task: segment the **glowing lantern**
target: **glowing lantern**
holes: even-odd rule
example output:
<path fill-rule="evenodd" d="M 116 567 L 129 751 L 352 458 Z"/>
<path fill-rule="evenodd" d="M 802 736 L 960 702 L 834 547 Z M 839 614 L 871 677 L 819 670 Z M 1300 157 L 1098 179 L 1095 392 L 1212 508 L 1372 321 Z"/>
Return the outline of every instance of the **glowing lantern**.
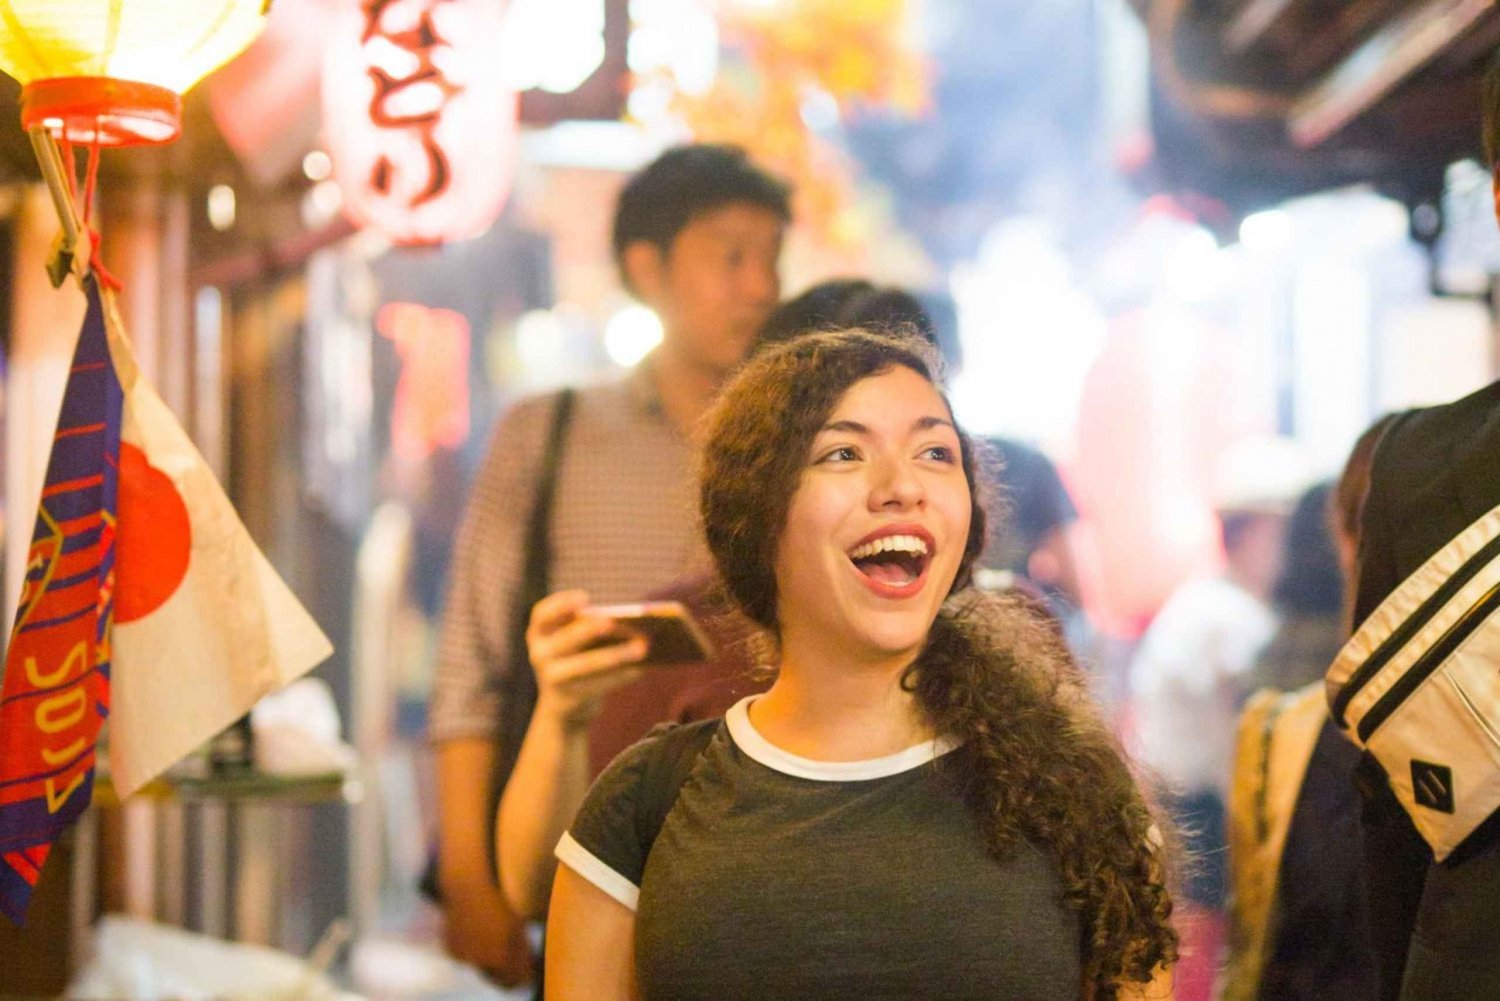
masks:
<path fill-rule="evenodd" d="M 112 146 L 173 141 L 180 132 L 181 94 L 203 77 L 241 52 L 262 29 L 270 0 L 3 0 L 0 4 L 0 68 L 23 84 L 21 107 L 23 127 L 43 125 L 69 141 Z"/>
<path fill-rule="evenodd" d="M 348 7 L 327 49 L 323 75 L 324 125 L 335 178 L 343 192 L 345 209 L 356 224 L 373 227 L 398 244 L 432 244 L 482 235 L 499 215 L 510 189 L 517 134 L 518 96 L 504 75 L 496 50 L 505 25 L 501 0 L 368 0 Z"/>
<path fill-rule="evenodd" d="M 467 440 L 470 430 L 470 404 L 468 381 L 471 336 L 468 321 L 462 314 L 446 309 L 436 309 L 413 303 L 399 302 L 383 305 L 376 314 L 376 327 L 380 334 L 393 341 L 402 364 L 391 417 L 393 450 L 402 458 L 426 459 L 439 450 L 457 450 Z"/>

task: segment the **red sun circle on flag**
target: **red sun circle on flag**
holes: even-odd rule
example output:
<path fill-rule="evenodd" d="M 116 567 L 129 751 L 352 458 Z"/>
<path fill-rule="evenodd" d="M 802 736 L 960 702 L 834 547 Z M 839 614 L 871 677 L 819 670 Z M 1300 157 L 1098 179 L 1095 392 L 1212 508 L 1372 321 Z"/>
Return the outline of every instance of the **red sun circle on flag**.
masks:
<path fill-rule="evenodd" d="M 191 524 L 185 502 L 168 476 L 149 464 L 140 448 L 127 442 L 121 442 L 115 563 L 116 571 L 114 614 L 116 623 L 128 623 L 145 617 L 165 603 L 181 584 L 187 572 L 191 545 Z"/>

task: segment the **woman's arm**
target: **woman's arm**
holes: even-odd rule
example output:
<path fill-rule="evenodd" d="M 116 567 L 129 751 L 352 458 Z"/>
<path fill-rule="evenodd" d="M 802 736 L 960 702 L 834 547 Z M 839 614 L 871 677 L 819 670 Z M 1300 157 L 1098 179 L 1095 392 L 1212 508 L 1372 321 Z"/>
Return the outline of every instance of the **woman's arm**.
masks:
<path fill-rule="evenodd" d="M 510 906 L 526 917 L 541 918 L 547 913 L 547 893 L 556 869 L 553 850 L 584 799 L 589 787 L 588 737 L 586 727 L 571 727 L 539 705 L 525 738 L 515 768 L 501 801 L 496 831 L 501 887 Z"/>
<path fill-rule="evenodd" d="M 550 903 L 545 964 L 545 1001 L 634 1001 L 638 998 L 634 962 L 634 912 L 573 871 L 566 865 L 558 866 Z"/>
<path fill-rule="evenodd" d="M 589 789 L 588 727 L 608 691 L 637 677 L 629 666 L 645 655 L 645 642 L 635 639 L 590 649 L 591 644 L 610 635 L 615 626 L 611 620 L 582 615 L 589 597 L 580 590 L 551 594 L 534 606 L 527 634 L 528 651 L 538 682 L 538 701 L 515 766 L 500 803 L 496 832 L 500 885 L 509 904 L 524 917 L 540 918 L 546 913 L 548 895 L 556 868 L 553 852 Z"/>

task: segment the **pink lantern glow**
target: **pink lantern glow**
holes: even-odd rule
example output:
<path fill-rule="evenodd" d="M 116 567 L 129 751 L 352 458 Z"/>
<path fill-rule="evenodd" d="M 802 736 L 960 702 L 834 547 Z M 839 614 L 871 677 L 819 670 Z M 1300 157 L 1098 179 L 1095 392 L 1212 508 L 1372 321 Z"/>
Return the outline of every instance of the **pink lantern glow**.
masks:
<path fill-rule="evenodd" d="M 1069 481 L 1084 517 L 1089 553 L 1097 559 L 1089 601 L 1091 615 L 1102 628 L 1116 636 L 1137 637 L 1173 590 L 1188 577 L 1217 570 L 1222 560 L 1209 483 L 1216 458 L 1233 435 L 1224 402 L 1232 397 L 1232 369 L 1201 319 L 1175 309 L 1162 318 L 1140 311 L 1114 319 L 1109 342 L 1087 377 L 1079 414 L 1077 454 Z"/>
<path fill-rule="evenodd" d="M 471 338 L 469 325 L 462 313 L 399 301 L 382 306 L 376 315 L 376 327 L 381 335 L 393 341 L 402 364 L 392 411 L 392 443 L 397 456 L 409 459 L 424 459 L 441 449 L 455 450 L 461 447 L 470 433 L 470 402 L 468 376 Z"/>
<path fill-rule="evenodd" d="M 510 191 L 517 133 L 518 95 L 504 82 L 497 53 L 504 24 L 501 0 L 364 0 L 333 21 L 323 74 L 324 129 L 347 214 L 356 224 L 377 229 L 397 244 L 431 244 L 479 236 L 494 223 Z"/>

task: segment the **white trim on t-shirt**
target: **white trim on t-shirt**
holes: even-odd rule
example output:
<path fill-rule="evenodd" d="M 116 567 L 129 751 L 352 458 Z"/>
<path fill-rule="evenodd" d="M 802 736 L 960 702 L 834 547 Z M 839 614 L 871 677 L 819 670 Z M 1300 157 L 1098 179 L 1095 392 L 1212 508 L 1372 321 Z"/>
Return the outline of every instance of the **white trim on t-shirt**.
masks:
<path fill-rule="evenodd" d="M 590 852 L 574 839 L 570 833 L 565 832 L 555 850 L 556 858 L 597 888 L 634 912 L 638 909 L 640 888 Z"/>
<path fill-rule="evenodd" d="M 728 730 L 735 744 L 751 759 L 776 771 L 796 777 L 818 781 L 837 782 L 861 781 L 882 778 L 908 771 L 928 763 L 956 748 L 960 742 L 948 737 L 935 738 L 891 755 L 858 761 L 842 762 L 819 761 L 794 755 L 773 745 L 755 730 L 748 713 L 750 704 L 758 697 L 752 695 L 740 700 L 724 714 Z"/>

